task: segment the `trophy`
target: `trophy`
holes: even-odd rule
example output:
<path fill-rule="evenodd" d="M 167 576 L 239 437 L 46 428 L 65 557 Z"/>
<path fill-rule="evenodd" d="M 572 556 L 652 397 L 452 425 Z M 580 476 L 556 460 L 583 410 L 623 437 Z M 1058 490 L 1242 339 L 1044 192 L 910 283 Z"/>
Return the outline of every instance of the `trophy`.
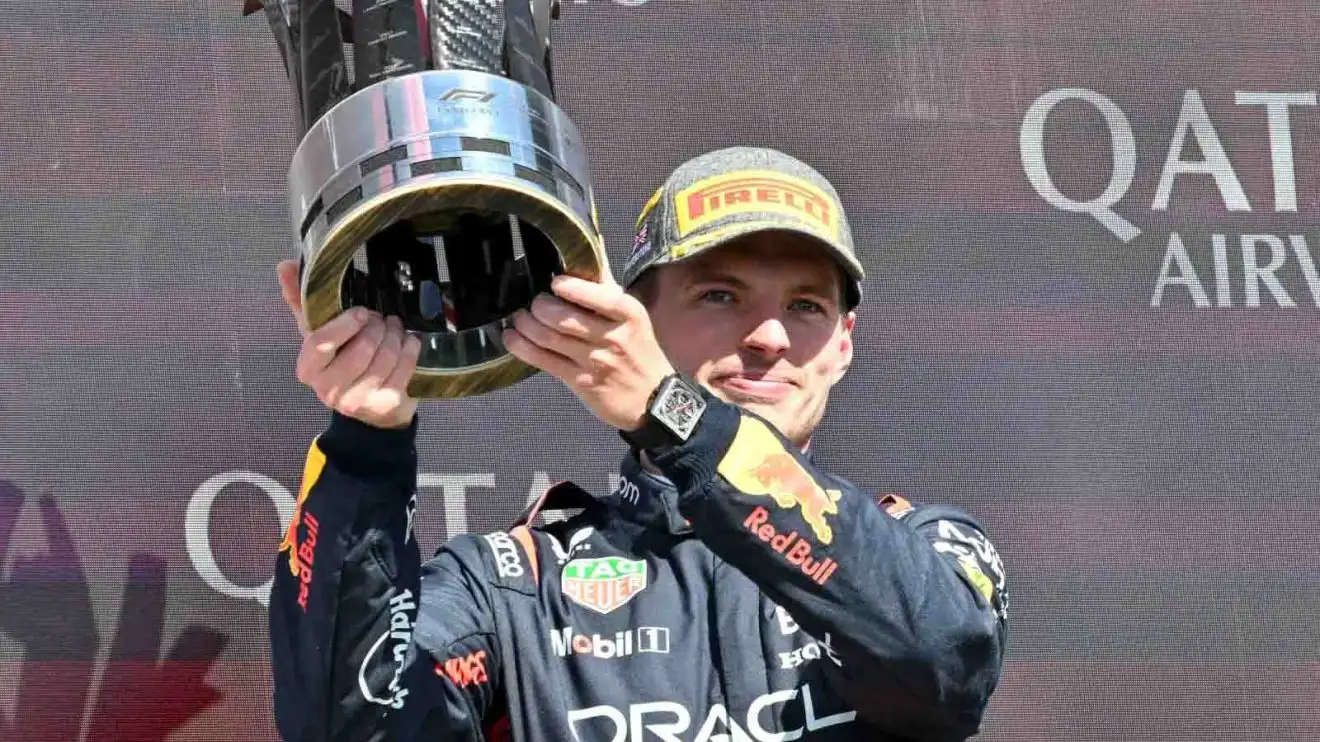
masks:
<path fill-rule="evenodd" d="M 512 314 L 548 288 L 554 274 L 565 273 L 600 281 L 609 271 L 596 213 L 584 144 L 574 124 L 554 102 L 549 26 L 558 16 L 558 0 L 351 0 L 351 12 L 330 0 L 245 0 L 244 15 L 264 9 L 293 88 L 300 141 L 289 167 L 288 193 L 293 233 L 300 246 L 302 307 L 313 330 L 354 305 L 397 316 L 422 341 L 420 357 L 407 391 L 417 398 L 453 398 L 480 394 L 514 384 L 537 371 L 506 352 L 500 337 Z"/>

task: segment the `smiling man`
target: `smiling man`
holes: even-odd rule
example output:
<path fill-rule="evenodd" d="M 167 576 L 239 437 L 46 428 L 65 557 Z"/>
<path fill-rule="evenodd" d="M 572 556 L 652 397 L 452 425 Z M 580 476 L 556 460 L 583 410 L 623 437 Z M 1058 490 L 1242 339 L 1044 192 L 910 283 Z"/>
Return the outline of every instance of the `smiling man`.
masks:
<path fill-rule="evenodd" d="M 827 473 L 807 452 L 831 391 L 853 361 L 853 332 L 863 273 L 836 190 L 812 168 L 775 150 L 731 147 L 680 165 L 643 209 L 621 286 L 560 276 L 505 333 L 508 350 L 560 380 L 629 444 L 616 492 L 590 494 L 569 483 L 556 486 L 508 531 L 455 537 L 422 566 L 409 526 L 416 478 L 416 402 L 404 394 L 418 348 L 395 319 L 347 313 L 305 337 L 298 375 L 334 412 L 309 453 L 298 510 L 288 528 L 270 603 L 277 722 L 285 740 L 629 740 L 962 740 L 976 733 L 1001 671 L 1007 620 L 1004 567 L 982 528 L 963 512 L 861 488 Z M 296 266 L 284 264 L 279 274 L 286 299 L 298 317 Z M 569 520 L 529 528 L 538 511 L 582 508 Z"/>

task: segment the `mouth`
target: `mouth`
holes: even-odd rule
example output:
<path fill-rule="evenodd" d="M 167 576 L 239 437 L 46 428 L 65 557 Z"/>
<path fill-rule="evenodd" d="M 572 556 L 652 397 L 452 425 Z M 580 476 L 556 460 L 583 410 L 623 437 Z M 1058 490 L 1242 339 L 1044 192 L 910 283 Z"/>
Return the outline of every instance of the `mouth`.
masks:
<path fill-rule="evenodd" d="M 783 378 L 759 374 L 744 374 L 727 374 L 714 377 L 711 384 L 725 391 L 739 401 L 756 401 L 768 403 L 775 403 L 787 397 L 797 388 L 796 384 Z"/>

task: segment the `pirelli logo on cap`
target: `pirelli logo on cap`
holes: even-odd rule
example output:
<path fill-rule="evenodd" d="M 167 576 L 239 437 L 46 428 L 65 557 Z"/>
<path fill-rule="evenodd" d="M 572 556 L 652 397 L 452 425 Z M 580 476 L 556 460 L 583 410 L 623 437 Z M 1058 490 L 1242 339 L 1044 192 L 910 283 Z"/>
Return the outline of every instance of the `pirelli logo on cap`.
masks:
<path fill-rule="evenodd" d="M 679 239 L 723 218 L 736 214 L 754 212 L 771 212 L 801 221 L 831 239 L 839 240 L 839 219 L 834 200 L 821 189 L 807 181 L 774 171 L 760 170 L 741 170 L 707 178 L 679 191 L 674 198 Z"/>

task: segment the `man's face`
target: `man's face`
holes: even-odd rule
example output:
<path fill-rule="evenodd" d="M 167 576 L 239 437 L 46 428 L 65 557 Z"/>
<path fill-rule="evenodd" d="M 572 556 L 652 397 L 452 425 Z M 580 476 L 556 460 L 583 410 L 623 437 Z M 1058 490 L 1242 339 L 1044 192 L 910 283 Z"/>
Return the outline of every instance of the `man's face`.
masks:
<path fill-rule="evenodd" d="M 824 412 L 830 389 L 842 377 L 851 361 L 854 314 L 841 312 L 844 304 L 841 268 L 818 243 L 792 233 L 762 231 L 691 258 L 656 269 L 649 311 L 658 340 L 675 369 L 693 376 L 719 397 L 763 416 L 798 446 L 805 446 Z"/>

